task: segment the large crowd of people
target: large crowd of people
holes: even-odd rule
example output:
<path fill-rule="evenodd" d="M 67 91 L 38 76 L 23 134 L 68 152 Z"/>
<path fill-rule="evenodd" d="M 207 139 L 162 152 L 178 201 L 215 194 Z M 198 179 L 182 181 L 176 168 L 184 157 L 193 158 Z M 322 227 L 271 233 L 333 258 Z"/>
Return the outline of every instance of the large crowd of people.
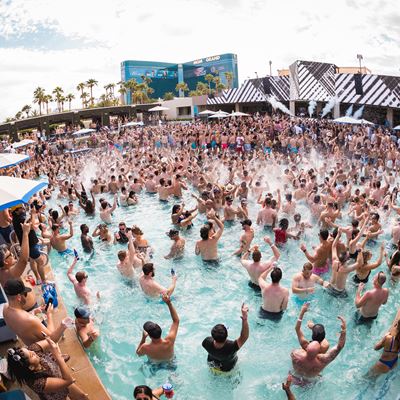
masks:
<path fill-rule="evenodd" d="M 232 252 L 248 274 L 248 284 L 255 293 L 261 293 L 262 303 L 256 312 L 260 318 L 279 322 L 289 306 L 289 297 L 294 296 L 299 305 L 299 315 L 292 333 L 297 335 L 299 346 L 291 352 L 292 370 L 281 386 L 289 399 L 295 399 L 293 386 L 313 383 L 346 347 L 347 321 L 338 314 L 339 337 L 336 343 L 328 343 L 324 325 L 310 322 L 311 338 L 307 339 L 302 330 L 302 322 L 318 285 L 330 295 L 353 304 L 358 324 L 372 324 L 377 318 L 385 333 L 372 349 L 382 353 L 370 370 L 371 377 L 396 369 L 400 348 L 400 325 L 397 310 L 393 309 L 393 322 L 379 319 L 380 310 L 397 291 L 396 284 L 400 279 L 400 208 L 397 201 L 400 166 L 400 139 L 391 131 L 381 127 L 341 125 L 326 121 L 254 114 L 250 117 L 222 119 L 212 123 L 172 124 L 114 130 L 100 129 L 93 137 L 91 152 L 83 154 L 59 153 L 65 139 L 57 139 L 57 152 L 45 141 L 40 140 L 27 149 L 30 160 L 5 171 L 10 176 L 32 179 L 47 176 L 48 188 L 33 196 L 29 203 L 0 211 L 0 280 L 9 302 L 4 308 L 4 320 L 25 346 L 9 348 L 7 358 L 10 377 L 29 386 L 43 399 L 83 399 L 88 397 L 76 384 L 67 366 L 68 356 L 61 354 L 57 343 L 67 328 L 73 325 L 83 346 L 87 349 L 102 335 L 92 315 L 91 305 L 102 293 L 92 293 L 87 284 L 88 272 L 76 269 L 78 256 L 68 244 L 72 237 L 80 235 L 83 253 L 92 254 L 99 242 L 108 243 L 116 259 L 116 273 L 127 279 L 137 279 L 144 296 L 161 297 L 169 310 L 172 322 L 166 336 L 156 322 L 146 321 L 135 353 L 160 363 L 174 358 L 174 346 L 179 337 L 179 302 L 172 299 L 179 282 L 173 269 L 169 287 L 162 286 L 155 278 L 154 245 L 145 238 L 146 226 L 127 226 L 126 222 L 113 219 L 117 207 L 132 207 L 147 200 L 143 193 L 151 193 L 170 208 L 171 229 L 166 233 L 172 247 L 164 259 L 184 260 L 188 252 L 194 252 L 210 269 L 219 264 L 219 243 L 224 242 L 224 229 L 237 221 L 242 225 L 242 232 Z M 72 258 L 67 274 L 80 304 L 74 311 L 74 320 L 66 318 L 58 325 L 54 323 L 52 303 L 43 304 L 32 289 L 33 285 L 51 286 L 45 268 L 49 250 Z M 216 324 L 202 343 L 211 371 L 225 374 L 236 367 L 239 352 L 251 334 L 248 319 L 254 311 L 244 304 L 240 306 L 241 332 L 237 339 L 229 340 L 227 326 Z M 294 252 L 305 261 L 300 271 L 293 276 L 290 289 L 281 284 L 283 269 L 278 262 L 283 251 Z M 173 397 L 169 387 L 152 390 L 147 386 L 137 386 L 133 398 L 151 400 L 160 396 Z M 195 248 L 187 248 L 185 236 L 196 218 L 204 219 Z M 99 216 L 101 223 L 94 227 L 75 224 L 74 219 L 78 214 Z M 319 244 L 312 249 L 304 243 L 305 232 L 317 226 Z M 261 232 L 272 254 L 268 259 L 254 242 L 255 232 Z M 97 173 L 88 181 L 83 181 L 81 172 L 89 162 L 97 164 Z M 191 192 L 195 207 L 187 208 L 182 200 L 183 192 Z M 355 298 L 350 298 L 348 285 L 357 285 Z M 312 219 L 306 221 L 300 210 L 307 208 Z M 114 244 L 124 244 L 124 250 L 114 251 Z M 49 200 L 58 203 L 58 208 L 49 209 Z M 383 242 L 384 233 L 389 233 L 391 242 Z M 112 204 L 104 198 L 105 193 L 113 196 Z"/>

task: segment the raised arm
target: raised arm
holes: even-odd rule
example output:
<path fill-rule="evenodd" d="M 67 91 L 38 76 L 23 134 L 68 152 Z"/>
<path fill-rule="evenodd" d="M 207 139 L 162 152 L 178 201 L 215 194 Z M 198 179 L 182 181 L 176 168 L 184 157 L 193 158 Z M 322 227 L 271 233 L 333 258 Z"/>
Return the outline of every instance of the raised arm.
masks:
<path fill-rule="evenodd" d="M 172 323 L 168 334 L 166 338 L 170 340 L 175 341 L 178 331 L 180 320 L 176 310 L 172 303 L 169 295 L 165 293 L 164 293 L 162 297 L 163 301 L 167 304 L 172 319 Z"/>
<path fill-rule="evenodd" d="M 338 316 L 342 323 L 341 326 L 341 330 L 338 342 L 338 344 L 329 350 L 328 351 L 327 353 L 323 354 L 319 354 L 318 357 L 321 362 L 326 365 L 333 361 L 336 358 L 343 348 L 345 344 L 346 340 L 346 323 L 343 317 Z"/>
<path fill-rule="evenodd" d="M 221 222 L 217 216 L 213 216 L 215 217 L 211 218 L 217 225 L 219 229 L 218 230 L 214 235 L 213 238 L 216 238 L 214 239 L 219 240 L 222 235 L 222 234 L 224 230 L 224 226 L 222 222 Z"/>
<path fill-rule="evenodd" d="M 309 342 L 304 336 L 303 332 L 301 328 L 302 322 L 304 315 L 308 310 L 309 306 L 309 303 L 304 303 L 302 307 L 297 321 L 295 327 L 295 329 L 300 346 L 301 346 L 305 351 L 307 347 L 309 343 Z"/>
<path fill-rule="evenodd" d="M 241 348 L 245 343 L 248 339 L 249 335 L 248 314 L 248 308 L 243 302 L 241 309 L 242 314 L 241 316 L 242 322 L 242 326 L 240 335 L 238 339 L 236 340 L 239 348 Z"/>
<path fill-rule="evenodd" d="M 272 269 L 274 267 L 270 266 L 259 276 L 258 281 L 259 285 L 261 289 L 266 288 L 264 287 L 268 286 L 268 285 L 265 280 L 268 274 Z"/>
<path fill-rule="evenodd" d="M 280 252 L 278 248 L 272 240 L 267 236 L 265 236 L 264 239 L 265 242 L 270 245 L 271 249 L 273 253 L 273 257 L 271 257 L 270 262 L 277 261 L 280 257 Z"/>
<path fill-rule="evenodd" d="M 11 276 L 15 278 L 20 278 L 23 273 L 29 260 L 29 233 L 31 229 L 31 224 L 26 220 L 21 224 L 23 233 L 22 237 L 21 248 L 21 253 L 19 258 L 17 262 L 14 266 L 9 269 Z"/>
<path fill-rule="evenodd" d="M 67 271 L 67 276 L 69 279 L 73 284 L 77 283 L 77 281 L 74 274 L 73 273 L 74 268 L 77 262 L 77 258 L 75 256 L 70 266 Z"/>
<path fill-rule="evenodd" d="M 371 270 L 375 269 L 380 266 L 383 260 L 385 245 L 384 241 L 383 243 L 382 241 L 381 245 L 379 257 L 376 261 L 377 262 L 372 263 L 367 265 L 367 269 Z"/>

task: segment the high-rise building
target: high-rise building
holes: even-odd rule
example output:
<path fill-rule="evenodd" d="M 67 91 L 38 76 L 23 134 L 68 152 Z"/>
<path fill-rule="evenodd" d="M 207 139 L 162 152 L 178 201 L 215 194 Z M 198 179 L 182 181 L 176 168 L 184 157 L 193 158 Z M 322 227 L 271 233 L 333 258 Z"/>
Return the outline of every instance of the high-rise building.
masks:
<path fill-rule="evenodd" d="M 187 84 L 190 91 L 195 90 L 198 82 L 202 82 L 207 83 L 205 77 L 208 73 L 220 77 L 222 83 L 228 88 L 238 88 L 238 71 L 237 58 L 236 54 L 229 53 L 202 58 L 188 62 L 177 64 L 162 62 L 130 60 L 121 62 L 121 81 L 127 81 L 133 78 L 139 83 L 143 82 L 144 77 L 150 78 L 152 82 L 148 85 L 155 91 L 149 96 L 153 98 L 162 98 L 166 92 L 171 92 L 178 96 L 176 85 L 183 82 Z M 125 98 L 127 105 L 131 103 L 132 97 L 128 90 Z M 226 72 L 231 74 L 232 79 L 227 80 Z"/>

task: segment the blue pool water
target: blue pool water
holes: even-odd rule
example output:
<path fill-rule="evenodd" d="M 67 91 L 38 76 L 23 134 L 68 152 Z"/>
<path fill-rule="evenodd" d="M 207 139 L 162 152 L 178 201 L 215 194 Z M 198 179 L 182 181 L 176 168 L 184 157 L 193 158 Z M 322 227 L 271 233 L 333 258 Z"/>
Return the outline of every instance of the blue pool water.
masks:
<path fill-rule="evenodd" d="M 168 253 L 171 243 L 165 232 L 171 228 L 170 213 L 173 203 L 161 204 L 155 195 L 141 194 L 139 205 L 128 208 L 120 207 L 114 213 L 112 231 L 116 231 L 119 220 L 140 226 L 153 248 L 157 280 L 166 286 L 170 283 L 170 270 L 172 266 L 177 271 L 178 279 L 173 301 L 181 320 L 176 346 L 175 368 L 161 369 L 136 356 L 135 349 L 141 337 L 143 323 L 149 319 L 158 322 L 166 335 L 171 322 L 167 306 L 157 299 L 147 299 L 142 293 L 137 281 L 127 282 L 120 275 L 116 267 L 117 253 L 123 246 L 108 246 L 95 240 L 95 254 L 90 260 L 81 250 L 79 225 L 86 222 L 92 231 L 100 221 L 99 217 L 88 217 L 82 212 L 74 221 L 75 235 L 69 246 L 78 250 L 81 257 L 77 267 L 89 273 L 88 284 L 94 292 L 99 290 L 101 294 L 100 304 L 95 307 L 96 319 L 101 331 L 100 340 L 88 353 L 100 377 L 113 399 L 120 400 L 133 399 L 132 392 L 135 385 L 146 384 L 152 387 L 160 386 L 168 380 L 175 386 L 176 399 L 286 399 L 281 384 L 291 367 L 290 350 L 299 347 L 294 329 L 300 307 L 291 296 L 287 312 L 279 323 L 263 320 L 257 317 L 262 298 L 247 286 L 248 278 L 238 259 L 231 255 L 238 246 L 241 226 L 238 222 L 225 229 L 219 248 L 221 262 L 219 266 L 204 265 L 194 254 L 194 246 L 199 237 L 199 228 L 206 219 L 202 215 L 195 220 L 193 229 L 182 234 L 186 240 L 186 256 L 180 261 L 165 260 L 163 256 Z M 309 388 L 292 387 L 297 399 L 396 399 L 400 390 L 400 382 L 397 370 L 374 381 L 366 377 L 366 373 L 379 357 L 380 353 L 373 350 L 374 345 L 388 329 L 399 306 L 398 288 L 392 286 L 388 304 L 382 307 L 378 319 L 370 328 L 354 325 L 354 303 L 355 287 L 348 283 L 349 299 L 335 299 L 319 288 L 305 320 L 312 319 L 325 325 L 328 339 L 333 346 L 337 341 L 340 323 L 335 316 L 343 315 L 348 323 L 346 346 L 336 360 L 326 368 L 320 381 Z M 243 301 L 249 305 L 250 338 L 239 353 L 239 361 L 233 374 L 227 377 L 213 375 L 209 370 L 201 343 L 216 323 L 224 323 L 229 329 L 229 338 L 234 339 L 240 335 L 240 307 Z M 78 301 L 65 273 L 72 258 L 63 258 L 53 251 L 50 257 L 60 292 L 71 315 Z M 284 270 L 282 284 L 290 289 L 292 274 L 299 272 L 306 259 L 298 248 L 299 242 L 291 241 L 282 253 L 279 263 Z M 270 256 L 270 248 L 261 240 L 266 233 L 257 228 L 254 242 L 261 245 L 264 259 Z M 305 240 L 309 248 L 318 241 L 314 227 L 307 232 Z M 189 194 L 185 192 L 185 202 L 188 208 L 195 204 Z M 250 203 L 251 217 L 254 222 L 257 208 Z M 299 206 L 305 221 L 308 215 L 304 207 Z M 377 257 L 378 248 L 375 248 L 373 260 Z M 383 264 L 378 270 L 387 270 Z M 309 337 L 305 323 L 303 327 Z"/>

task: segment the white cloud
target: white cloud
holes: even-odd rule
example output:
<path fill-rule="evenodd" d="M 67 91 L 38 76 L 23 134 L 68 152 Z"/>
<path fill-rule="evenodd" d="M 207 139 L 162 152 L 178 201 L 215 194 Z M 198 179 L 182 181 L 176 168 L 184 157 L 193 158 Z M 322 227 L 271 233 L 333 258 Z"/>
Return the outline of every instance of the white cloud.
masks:
<path fill-rule="evenodd" d="M 50 91 L 56 86 L 62 86 L 66 92 L 73 91 L 79 100 L 75 87 L 77 83 L 92 78 L 98 79 L 100 88 L 106 84 L 120 80 L 120 62 L 127 59 L 143 59 L 176 62 L 183 62 L 205 56 L 229 52 L 238 53 L 239 73 L 241 80 L 257 71 L 260 76 L 268 71 L 268 61 L 272 60 L 273 70 L 284 68 L 297 59 L 331 62 L 344 66 L 357 65 L 356 53 L 364 54 L 364 62 L 373 72 L 398 75 L 400 64 L 400 14 L 395 0 L 379 1 L 369 0 L 361 2 L 350 0 L 338 0 L 334 2 L 324 2 L 316 0 L 291 1 L 253 0 L 185 0 L 155 1 L 137 0 L 132 1 L 74 0 L 67 1 L 53 0 L 16 0 L 0 3 L 0 119 L 13 115 L 24 105 L 31 102 L 33 90 L 39 85 Z M 2 40 L 44 28 L 51 28 L 68 38 L 81 38 L 95 44 L 89 47 L 59 51 L 41 51 L 30 48 L 2 48 Z M 100 89 L 94 92 L 100 94 Z"/>

